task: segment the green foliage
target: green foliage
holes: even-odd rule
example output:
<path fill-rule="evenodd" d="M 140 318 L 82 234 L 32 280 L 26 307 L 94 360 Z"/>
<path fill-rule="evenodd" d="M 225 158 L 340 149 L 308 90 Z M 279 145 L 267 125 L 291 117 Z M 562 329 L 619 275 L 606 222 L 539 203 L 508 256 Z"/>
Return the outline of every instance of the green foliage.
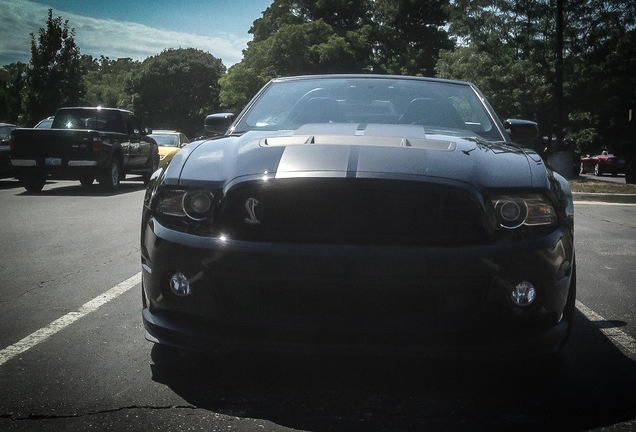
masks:
<path fill-rule="evenodd" d="M 255 21 L 250 31 L 254 36 L 254 42 L 261 42 L 280 31 L 284 25 L 299 25 L 315 21 L 322 20 L 343 37 L 348 31 L 355 31 L 370 23 L 370 11 L 373 10 L 374 0 L 274 0 L 272 4 L 263 12 L 263 16 Z"/>
<path fill-rule="evenodd" d="M 453 45 L 447 33 L 443 28 L 448 19 L 444 6 L 448 5 L 449 0 L 420 1 L 416 0 L 375 0 L 374 5 L 374 34 L 375 70 L 392 74 L 435 76 L 435 66 L 440 49 L 451 49 Z"/>
<path fill-rule="evenodd" d="M 85 90 L 82 80 L 83 72 L 80 59 L 80 51 L 74 40 L 74 29 L 69 29 L 67 20 L 63 24 L 61 17 L 53 18 L 51 8 L 49 10 L 46 29 L 40 29 L 37 40 L 34 34 L 31 34 L 31 59 L 26 74 L 24 93 L 25 115 L 24 123 L 31 125 L 48 116 L 54 114 L 58 107 L 77 105 L 81 99 Z"/>
<path fill-rule="evenodd" d="M 338 35 L 330 25 L 320 20 L 301 24 L 284 24 L 279 31 L 263 41 L 250 43 L 244 59 L 245 63 L 259 69 L 271 76 L 282 76 L 296 74 L 329 73 L 346 72 L 351 70 L 355 57 L 351 47 L 344 37 Z"/>
<path fill-rule="evenodd" d="M 99 59 L 94 59 L 90 56 L 82 56 L 82 61 L 87 72 L 83 79 L 86 86 L 86 94 L 83 99 L 82 105 L 91 106 L 99 106 L 129 109 L 133 109 L 132 97 L 126 91 L 125 85 L 127 81 L 131 79 L 132 75 L 138 71 L 142 63 L 128 58 L 121 58 L 116 60 L 112 60 L 103 56 Z"/>
<path fill-rule="evenodd" d="M 225 72 L 225 67 L 220 60 L 208 53 L 192 48 L 186 49 L 170 49 L 145 60 L 137 70 L 133 70 L 125 85 L 125 90 L 131 97 L 133 107 L 135 112 L 145 124 L 157 129 L 177 129 L 192 137 L 201 133 L 203 128 L 203 120 L 207 114 L 219 111 L 219 79 Z"/>

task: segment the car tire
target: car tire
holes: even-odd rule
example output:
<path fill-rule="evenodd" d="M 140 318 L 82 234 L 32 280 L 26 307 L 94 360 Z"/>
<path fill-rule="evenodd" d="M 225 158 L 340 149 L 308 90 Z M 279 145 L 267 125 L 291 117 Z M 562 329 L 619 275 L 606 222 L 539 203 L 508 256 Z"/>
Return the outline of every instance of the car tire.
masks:
<path fill-rule="evenodd" d="M 20 176 L 19 179 L 24 188 L 29 192 L 40 192 L 43 188 L 46 182 L 46 174 L 39 172 L 32 172 Z"/>
<path fill-rule="evenodd" d="M 599 163 L 596 163 L 594 167 L 594 175 L 597 176 L 602 176 L 603 174 L 602 168 L 601 167 Z"/>
<path fill-rule="evenodd" d="M 91 176 L 84 176 L 79 179 L 79 180 L 82 186 L 84 187 L 88 187 L 92 185 L 94 181 L 94 178 Z"/>
<path fill-rule="evenodd" d="M 158 169 L 159 159 L 158 155 L 156 154 L 152 156 L 152 159 L 150 168 L 150 172 L 146 173 L 145 172 L 142 177 L 144 185 L 148 185 L 151 177 L 154 172 Z"/>
<path fill-rule="evenodd" d="M 99 182 L 102 187 L 109 191 L 116 191 L 120 184 L 121 174 L 121 164 L 117 158 L 113 157 L 110 162 L 106 166 L 102 175 Z"/>

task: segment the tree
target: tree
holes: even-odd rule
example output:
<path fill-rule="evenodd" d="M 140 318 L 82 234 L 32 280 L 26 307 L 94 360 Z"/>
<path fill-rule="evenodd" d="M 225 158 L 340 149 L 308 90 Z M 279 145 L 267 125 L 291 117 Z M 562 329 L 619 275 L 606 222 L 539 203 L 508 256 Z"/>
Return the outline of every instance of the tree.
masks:
<path fill-rule="evenodd" d="M 254 34 L 254 42 L 263 41 L 275 34 L 285 25 L 299 25 L 316 21 L 321 19 L 332 28 L 341 36 L 345 36 L 347 32 L 359 29 L 370 23 L 374 0 L 274 0 L 272 4 L 263 12 L 263 16 L 255 21 L 249 33 Z"/>
<path fill-rule="evenodd" d="M 210 54 L 193 48 L 186 49 L 169 49 L 156 56 L 147 58 L 126 82 L 125 89 L 130 96 L 134 110 L 144 123 L 154 128 L 179 130 L 190 136 L 198 135 L 202 131 L 205 115 L 219 110 L 219 78 L 227 71 L 221 61 Z"/>
<path fill-rule="evenodd" d="M 80 51 L 74 40 L 75 30 L 68 27 L 68 20 L 63 23 L 61 17 L 53 18 L 51 9 L 49 9 L 46 29 L 40 28 L 37 40 L 34 34 L 31 34 L 31 58 L 26 74 L 24 94 L 25 112 L 25 124 L 33 124 L 45 117 L 53 114 L 61 106 L 77 105 L 81 99 L 85 90 L 82 81 L 83 73 L 80 60 Z"/>
<path fill-rule="evenodd" d="M 444 27 L 448 19 L 447 14 L 444 8 L 449 4 L 449 0 L 432 0 L 428 1 L 414 0 L 375 0 L 374 5 L 374 14 L 375 70 L 392 74 L 397 74 L 427 76 L 435 76 L 435 66 L 441 49 L 452 49 L 453 45 Z"/>

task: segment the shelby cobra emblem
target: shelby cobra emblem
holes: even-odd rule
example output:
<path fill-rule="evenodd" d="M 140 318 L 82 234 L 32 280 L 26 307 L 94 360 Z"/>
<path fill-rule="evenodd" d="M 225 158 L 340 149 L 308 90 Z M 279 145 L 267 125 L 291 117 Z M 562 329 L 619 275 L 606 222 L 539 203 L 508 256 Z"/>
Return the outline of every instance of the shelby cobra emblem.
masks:
<path fill-rule="evenodd" d="M 245 203 L 245 207 L 248 213 L 249 217 L 244 219 L 244 222 L 250 225 L 260 225 L 261 222 L 257 219 L 255 212 L 255 208 L 259 202 L 256 198 L 248 198 Z"/>

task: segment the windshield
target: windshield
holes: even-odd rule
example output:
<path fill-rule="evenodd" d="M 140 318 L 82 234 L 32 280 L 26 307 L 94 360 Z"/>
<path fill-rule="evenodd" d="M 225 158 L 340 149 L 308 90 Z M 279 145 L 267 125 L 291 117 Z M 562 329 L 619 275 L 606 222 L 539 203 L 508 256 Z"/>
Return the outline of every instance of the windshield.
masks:
<path fill-rule="evenodd" d="M 53 121 L 52 127 L 56 129 L 88 129 L 100 131 L 105 131 L 123 133 L 127 133 L 124 125 L 124 121 L 120 112 L 115 110 L 99 109 L 66 109 L 58 111 Z"/>
<path fill-rule="evenodd" d="M 178 139 L 177 135 L 171 134 L 150 134 L 149 136 L 155 140 L 159 146 L 163 146 L 178 147 L 179 145 Z"/>
<path fill-rule="evenodd" d="M 242 132 L 250 130 L 295 130 L 307 123 L 409 124 L 422 125 L 426 133 L 443 133 L 461 136 L 477 136 L 492 140 L 503 140 L 486 109 L 471 86 L 463 84 L 393 78 L 370 78 L 332 78 L 306 79 L 272 82 L 237 125 L 234 132 Z"/>

